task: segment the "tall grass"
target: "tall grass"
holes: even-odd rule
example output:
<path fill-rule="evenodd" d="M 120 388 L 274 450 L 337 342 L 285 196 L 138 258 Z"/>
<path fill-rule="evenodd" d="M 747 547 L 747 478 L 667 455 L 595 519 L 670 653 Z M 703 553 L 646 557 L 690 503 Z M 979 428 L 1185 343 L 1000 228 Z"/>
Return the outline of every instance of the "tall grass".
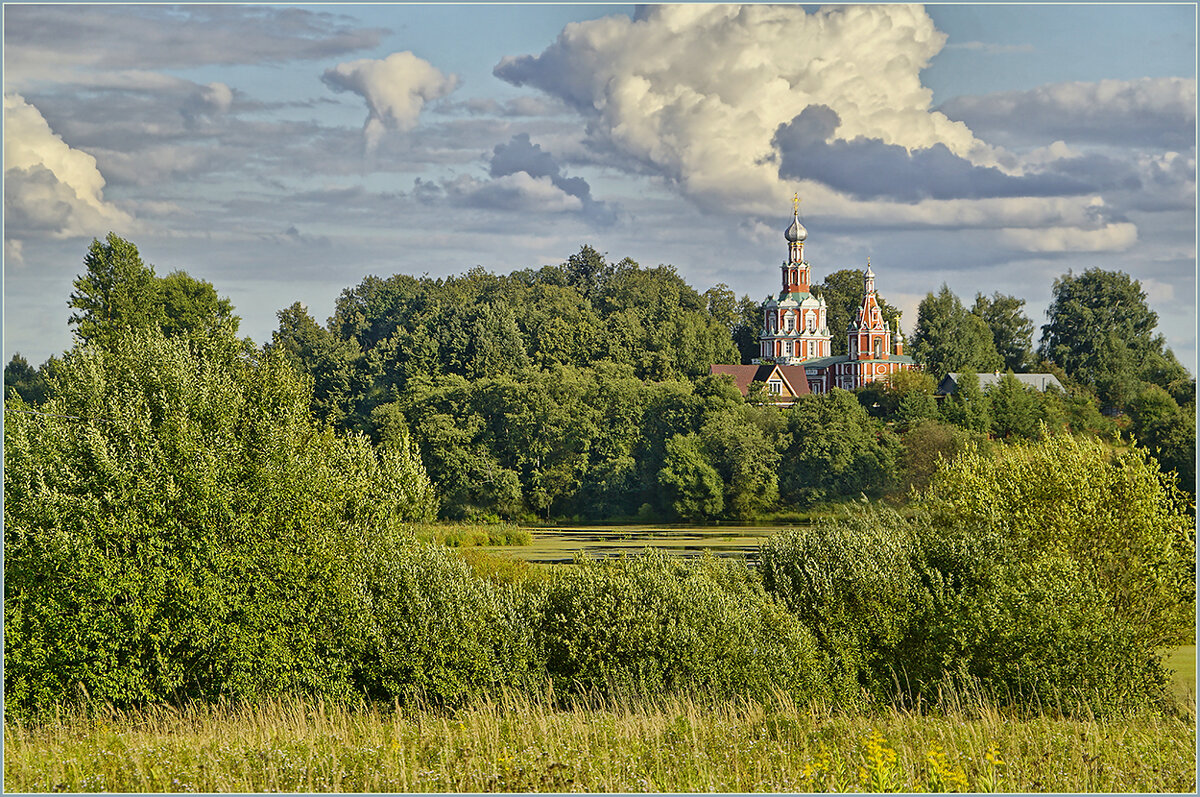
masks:
<path fill-rule="evenodd" d="M 783 695 L 764 701 L 709 701 L 679 696 L 648 702 L 606 700 L 565 710 L 554 700 L 507 694 L 452 712 L 340 705 L 286 698 L 251 706 L 199 703 L 126 712 L 106 708 L 76 709 L 33 727 L 10 721 L 4 732 L 5 788 L 10 791 L 414 791 L 418 792 L 537 791 L 952 791 L 1191 792 L 1196 788 L 1195 713 L 1146 713 L 1103 721 L 1036 716 L 1017 719 L 975 698 L 954 697 L 924 715 L 894 708 L 860 716 L 795 704 Z"/>
<path fill-rule="evenodd" d="M 528 546 L 532 540 L 531 532 L 527 529 L 511 523 L 480 524 L 468 523 L 428 523 L 424 524 L 413 524 L 412 529 L 416 537 L 420 540 L 445 545 L 449 547 L 462 548 L 477 546 Z"/>

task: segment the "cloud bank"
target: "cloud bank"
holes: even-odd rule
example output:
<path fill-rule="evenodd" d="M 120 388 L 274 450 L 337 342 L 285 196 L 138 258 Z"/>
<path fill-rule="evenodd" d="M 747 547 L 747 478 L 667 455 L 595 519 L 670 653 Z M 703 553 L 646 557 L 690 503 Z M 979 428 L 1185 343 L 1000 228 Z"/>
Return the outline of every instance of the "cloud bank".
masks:
<path fill-rule="evenodd" d="M 953 98 L 939 108 L 951 118 L 964 122 L 981 135 L 1012 143 L 1045 142 L 1064 139 L 1072 142 L 1185 150 L 1195 145 L 1197 93 L 1195 79 L 1168 77 L 1050 84 L 1026 91 L 1015 91 Z"/>

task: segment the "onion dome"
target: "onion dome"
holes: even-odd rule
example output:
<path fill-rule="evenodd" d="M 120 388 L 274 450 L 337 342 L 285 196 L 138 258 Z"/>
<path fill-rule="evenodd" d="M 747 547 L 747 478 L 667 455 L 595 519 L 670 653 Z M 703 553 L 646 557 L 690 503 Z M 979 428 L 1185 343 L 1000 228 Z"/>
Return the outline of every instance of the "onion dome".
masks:
<path fill-rule="evenodd" d="M 789 243 L 802 242 L 806 240 L 807 236 L 807 231 L 804 226 L 799 223 L 798 216 L 796 216 L 791 224 L 785 232 L 785 238 Z"/>

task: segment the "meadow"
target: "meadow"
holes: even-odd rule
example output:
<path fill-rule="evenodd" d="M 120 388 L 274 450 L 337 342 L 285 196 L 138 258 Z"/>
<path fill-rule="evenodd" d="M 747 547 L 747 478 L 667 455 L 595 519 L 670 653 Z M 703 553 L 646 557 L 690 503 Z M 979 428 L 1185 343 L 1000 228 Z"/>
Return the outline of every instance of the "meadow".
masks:
<path fill-rule="evenodd" d="M 1195 711 L 1142 713 L 1110 719 L 1064 718 L 1051 712 L 1019 717 L 976 696 L 953 695 L 920 713 L 890 708 L 859 715 L 793 702 L 783 694 L 763 701 L 705 701 L 692 697 L 669 697 L 654 701 L 602 700 L 569 708 L 550 699 L 508 693 L 452 712 L 433 708 L 347 707 L 320 701 L 280 699 L 249 706 L 198 703 L 125 712 L 103 707 L 68 711 L 38 726 L 7 722 L 4 735 L 5 787 L 7 791 L 314 792 L 483 792 L 816 791 L 1195 792 Z"/>

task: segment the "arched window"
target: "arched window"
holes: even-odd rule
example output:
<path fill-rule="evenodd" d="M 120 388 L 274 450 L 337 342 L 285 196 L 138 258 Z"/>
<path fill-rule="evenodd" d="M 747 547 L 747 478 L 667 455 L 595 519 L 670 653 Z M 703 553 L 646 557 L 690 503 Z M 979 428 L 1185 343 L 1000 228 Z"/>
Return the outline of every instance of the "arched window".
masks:
<path fill-rule="evenodd" d="M 877 337 L 874 341 L 874 359 L 882 359 L 882 339 Z"/>

